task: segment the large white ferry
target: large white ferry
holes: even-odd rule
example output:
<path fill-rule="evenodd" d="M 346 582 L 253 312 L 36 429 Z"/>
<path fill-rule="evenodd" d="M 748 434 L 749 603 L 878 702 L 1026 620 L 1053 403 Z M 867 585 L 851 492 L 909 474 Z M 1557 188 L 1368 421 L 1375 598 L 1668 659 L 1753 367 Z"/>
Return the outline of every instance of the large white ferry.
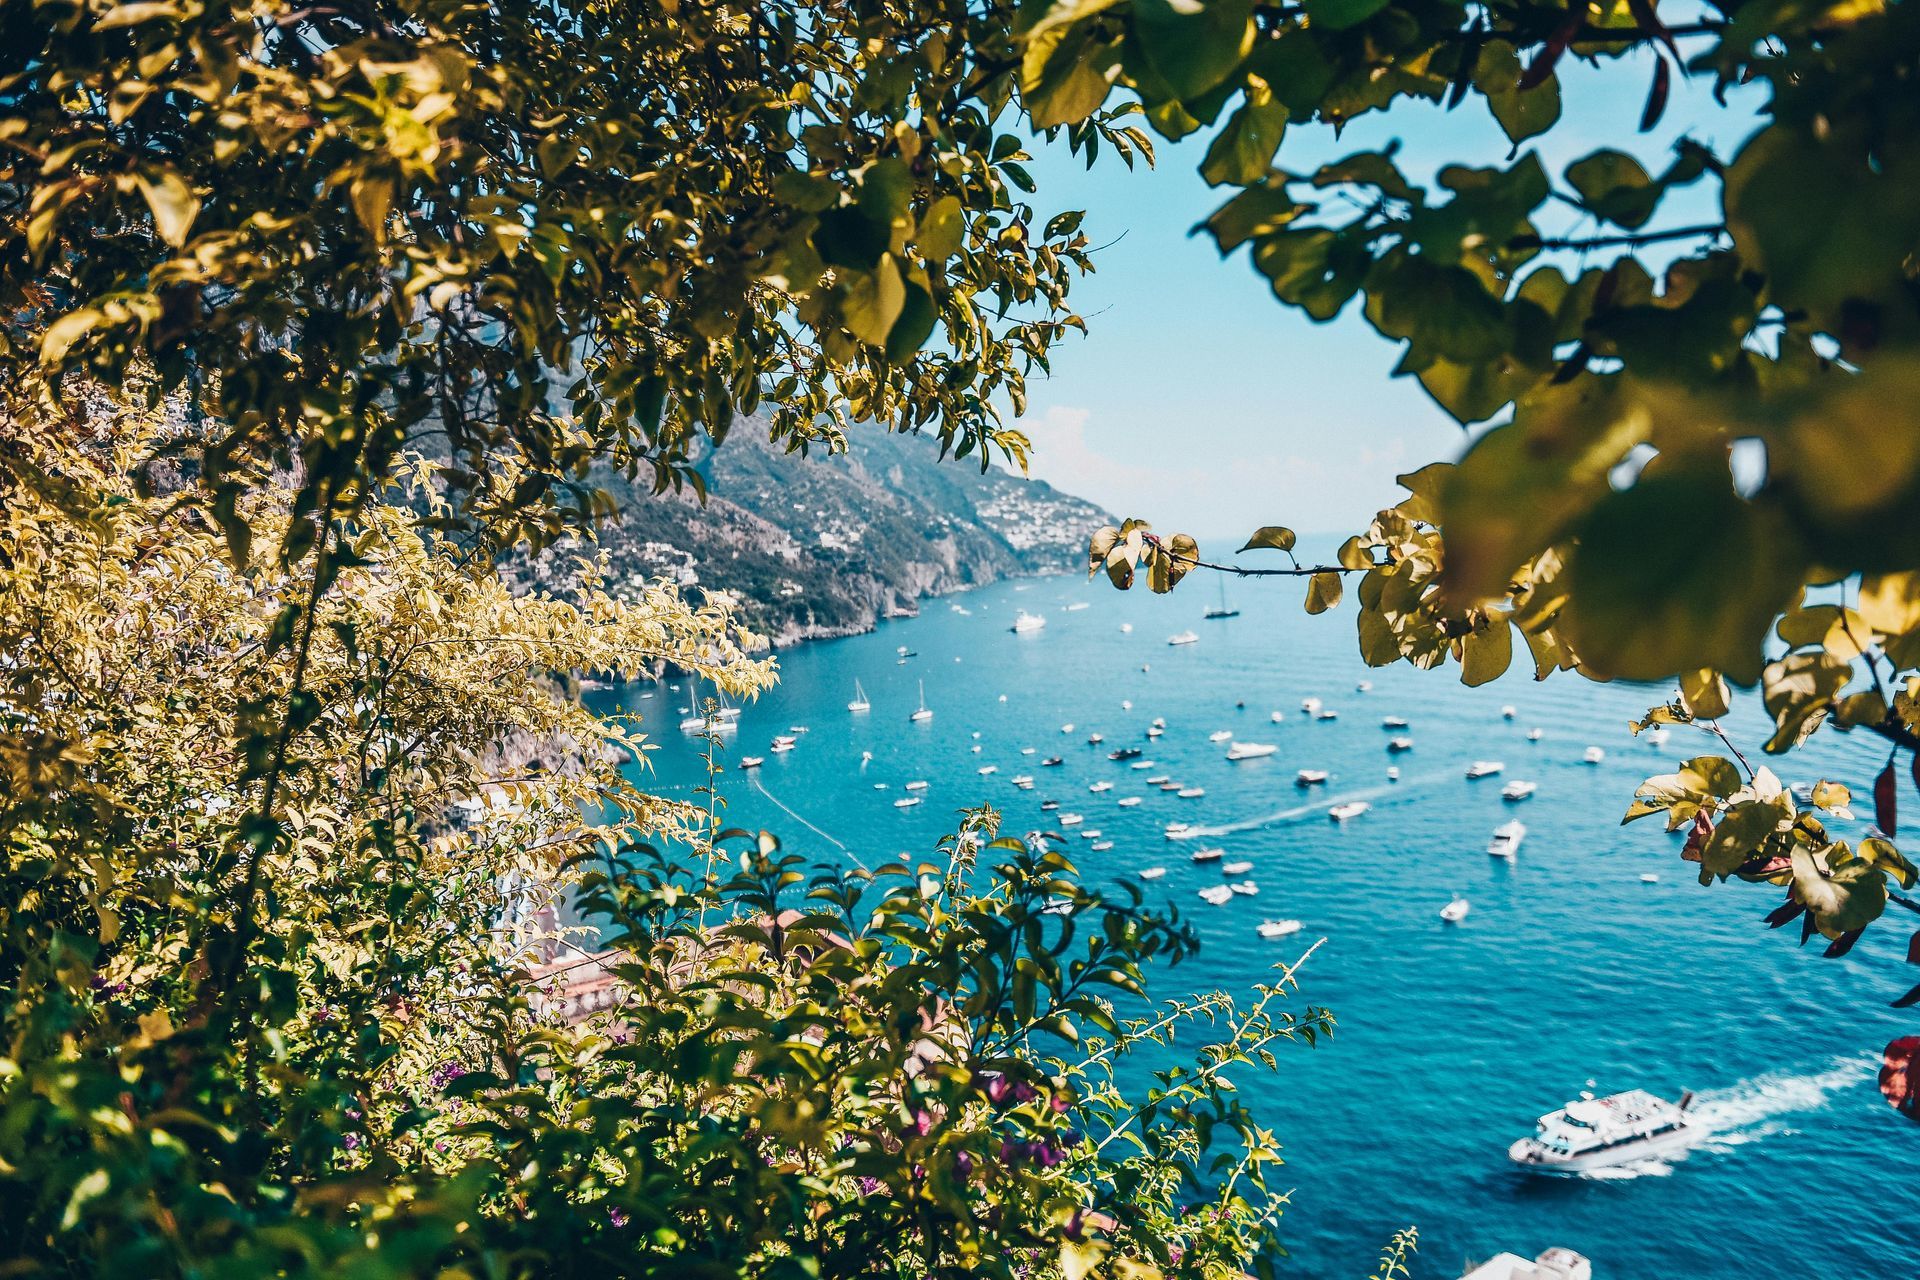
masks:
<path fill-rule="evenodd" d="M 1687 1113 L 1694 1095 L 1685 1092 L 1677 1102 L 1669 1102 L 1644 1090 L 1632 1090 L 1600 1098 L 1588 1093 L 1539 1119 L 1534 1136 L 1513 1142 L 1508 1151 L 1509 1158 L 1532 1173 L 1577 1174 L 1687 1147 L 1698 1134 Z"/>

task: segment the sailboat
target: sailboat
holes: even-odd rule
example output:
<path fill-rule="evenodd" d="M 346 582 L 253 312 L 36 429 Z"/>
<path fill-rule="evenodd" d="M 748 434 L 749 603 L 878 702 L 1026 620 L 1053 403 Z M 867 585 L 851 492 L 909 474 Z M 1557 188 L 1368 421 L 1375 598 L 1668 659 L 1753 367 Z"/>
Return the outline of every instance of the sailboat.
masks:
<path fill-rule="evenodd" d="M 1225 589 L 1225 581 L 1224 577 L 1219 580 L 1220 596 L 1220 602 L 1218 606 L 1206 610 L 1203 617 L 1208 620 L 1226 619 L 1239 616 L 1239 611 L 1228 606 Z"/>
<path fill-rule="evenodd" d="M 925 705 L 924 686 L 924 680 L 919 682 L 920 700 L 918 708 L 910 716 L 910 722 L 926 722 L 932 719 L 934 713 Z"/>
<path fill-rule="evenodd" d="M 716 707 L 710 711 L 704 710 L 696 712 L 680 722 L 679 727 L 682 731 L 697 733 L 727 732 L 737 729 L 737 722 L 741 714 L 740 709 L 729 704 L 723 690 L 716 685 L 715 692 Z"/>
<path fill-rule="evenodd" d="M 870 701 L 856 678 L 855 698 L 846 705 L 849 712 L 860 713 L 869 711 L 871 706 Z"/>

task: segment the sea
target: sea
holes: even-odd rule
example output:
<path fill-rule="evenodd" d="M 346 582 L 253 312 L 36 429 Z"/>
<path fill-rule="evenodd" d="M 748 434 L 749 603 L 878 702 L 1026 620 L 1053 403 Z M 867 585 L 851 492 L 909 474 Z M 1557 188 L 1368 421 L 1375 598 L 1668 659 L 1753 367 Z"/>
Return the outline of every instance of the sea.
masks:
<path fill-rule="evenodd" d="M 1665 691 L 1520 671 L 1471 690 L 1450 670 L 1367 669 L 1357 654 L 1352 609 L 1305 616 L 1297 584 L 1236 583 L 1232 619 L 1203 618 L 1221 599 L 1207 583 L 1162 598 L 1061 577 L 1018 580 L 923 603 L 920 617 L 779 653 L 780 685 L 746 707 L 721 759 L 727 823 L 777 832 L 786 848 L 837 866 L 927 856 L 964 808 L 990 802 L 1015 834 L 1041 825 L 1049 797 L 1114 843 L 1101 854 L 1069 831 L 1068 852 L 1096 883 L 1166 867 L 1146 888 L 1198 926 L 1200 956 L 1156 975 L 1155 996 L 1248 987 L 1320 943 L 1298 976 L 1302 1001 L 1331 1007 L 1337 1029 L 1317 1046 L 1283 1045 L 1278 1072 L 1243 1076 L 1243 1099 L 1286 1145 L 1283 1275 L 1364 1278 L 1395 1229 L 1419 1227 L 1415 1277 L 1452 1277 L 1502 1249 L 1530 1258 L 1556 1244 L 1587 1255 L 1599 1280 L 1914 1277 L 1920 1213 L 1920 1129 L 1890 1109 L 1874 1087 L 1879 1048 L 1920 1028 L 1920 1011 L 1888 1007 L 1920 974 L 1904 962 L 1910 923 L 1897 910 L 1841 960 L 1761 923 L 1779 891 L 1734 883 L 1703 887 L 1657 819 L 1620 824 L 1638 782 L 1719 745 L 1700 731 L 1675 727 L 1664 746 L 1633 737 L 1628 726 Z M 1582 1093 L 1693 1090 L 1705 1137 L 1687 1152 L 1567 1180 L 1526 1176 L 1504 1154 L 1538 1117 Z M 643 785 L 689 798 L 705 782 L 701 742 L 675 728 L 697 692 L 684 683 L 595 691 L 597 706 L 639 712 L 655 744 Z M 1877 738 L 1825 732 L 1779 770 L 1787 782 L 1825 777 L 1854 787 L 1860 816 L 1838 834 L 1864 834 L 1870 782 L 1887 757 Z M 1162 833 L 1171 820 L 1199 824 L 1230 860 L 1251 861 L 1258 895 L 1211 907 L 1195 891 L 1223 877 Z M 1765 719 L 1750 697 L 1728 718 L 1736 741 L 1757 760 Z M 1512 861 L 1486 854 L 1492 829 L 1517 816 L 1528 831 Z M 1265 759 L 1228 762 L 1219 732 L 1279 748 Z M 1266 941 L 1255 926 L 1283 916 L 1304 922 L 1299 934 Z M 1182 799 L 1143 782 L 1164 772 L 1205 794 Z M 1107 759 L 1120 746 L 1143 746 L 1150 771 Z M 1515 779 L 1539 784 L 1530 800 L 1503 802 L 1500 788 Z M 1472 904 L 1464 922 L 1446 924 L 1438 911 L 1457 894 Z M 895 809 L 909 780 L 928 782 L 919 807 Z M 1305 791 L 1295 777 L 1301 768 L 1326 769 L 1329 782 Z M 1501 761 L 1499 776 L 1467 780 L 1473 760 Z M 1342 823 L 1327 809 L 1355 799 L 1371 807 Z M 1013 633 L 1020 611 L 1045 617 L 1043 630 Z M 1318 697 L 1337 719 L 1310 718 L 1305 699 Z M 791 732 L 795 749 L 771 753 L 772 735 Z M 872 710 L 849 713 L 857 679 Z M 757 772 L 734 767 L 744 753 L 767 757 Z M 1389 755 L 1397 733 L 1414 739 L 1412 751 Z M 909 721 L 923 694 L 931 721 Z"/>

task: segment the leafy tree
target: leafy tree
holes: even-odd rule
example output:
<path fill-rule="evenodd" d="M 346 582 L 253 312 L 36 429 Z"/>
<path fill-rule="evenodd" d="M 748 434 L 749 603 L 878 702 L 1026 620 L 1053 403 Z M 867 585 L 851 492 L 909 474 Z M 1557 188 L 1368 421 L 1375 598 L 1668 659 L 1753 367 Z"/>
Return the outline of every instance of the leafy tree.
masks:
<path fill-rule="evenodd" d="M 1360 651 L 1369 664 L 1458 665 L 1468 685 L 1506 672 L 1522 641 L 1539 679 L 1561 671 L 1676 685 L 1646 722 L 1700 725 L 1725 748 L 1643 785 L 1627 818 L 1660 814 L 1692 833 L 1685 849 L 1706 882 L 1734 877 L 1786 890 L 1768 924 L 1799 922 L 1840 956 L 1891 902 L 1913 911 L 1914 866 L 1894 845 L 1901 774 L 1920 768 L 1920 434 L 1910 410 L 1920 359 L 1913 250 L 1920 241 L 1920 17 L 1910 5 L 1718 1 L 1663 15 L 1652 0 L 1583 4 L 1305 0 L 1304 4 L 1127 2 L 1024 10 L 1023 99 L 1038 124 L 1075 125 L 1117 97 L 1139 102 L 1153 130 L 1175 139 L 1215 125 L 1200 171 L 1214 185 L 1237 188 L 1203 225 L 1224 256 L 1244 252 L 1281 302 L 1325 322 L 1353 303 L 1383 337 L 1405 345 L 1400 367 L 1464 426 L 1486 423 L 1460 458 L 1401 478 L 1409 495 L 1344 544 L 1335 563 L 1253 571 L 1206 562 L 1190 538 L 1163 538 L 1135 520 L 1092 539 L 1090 568 L 1126 588 L 1142 564 L 1159 592 L 1196 567 L 1306 576 L 1309 613 L 1334 607 L 1354 582 Z M 1560 71 L 1572 58 L 1645 81 L 1644 131 L 1659 122 L 1677 82 L 1721 98 L 1737 85 L 1766 96 L 1752 136 L 1725 154 L 1688 137 L 1656 173 L 1616 148 L 1602 148 L 1551 174 L 1533 144 L 1561 123 Z M 1514 146 L 1508 157 L 1459 157 L 1425 187 L 1407 178 L 1390 147 L 1298 172 L 1283 165 L 1287 129 L 1482 102 Z M 1784 755 L 1824 725 L 1884 737 L 1891 755 L 1873 790 L 1879 834 L 1858 842 L 1834 838 L 1821 818 L 1852 804 L 1845 787 L 1814 780 L 1797 796 L 1720 731 L 1732 685 L 1757 688 L 1776 729 L 1763 750 Z M 1709 188 L 1717 215 L 1705 224 L 1669 215 L 1669 196 L 1693 185 Z M 1293 555 L 1294 533 L 1276 524 L 1243 546 Z M 1658 272 L 1642 260 L 1655 245 L 1668 263 Z"/>

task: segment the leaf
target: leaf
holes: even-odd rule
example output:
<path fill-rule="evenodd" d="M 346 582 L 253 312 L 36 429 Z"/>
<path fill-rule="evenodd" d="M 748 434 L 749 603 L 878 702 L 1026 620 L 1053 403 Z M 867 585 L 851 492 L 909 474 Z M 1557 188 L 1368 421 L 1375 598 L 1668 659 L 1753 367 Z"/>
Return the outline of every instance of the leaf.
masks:
<path fill-rule="evenodd" d="M 1762 674 L 1763 702 L 1777 729 L 1764 748 L 1770 753 L 1780 754 L 1801 744 L 1818 728 L 1834 698 L 1852 677 L 1851 665 L 1836 661 L 1824 651 L 1790 653 L 1765 667 Z"/>
<path fill-rule="evenodd" d="M 1469 633 L 1463 640 L 1462 667 L 1462 681 L 1466 686 L 1475 687 L 1490 682 L 1506 672 L 1512 660 L 1512 626 L 1505 615 L 1495 615 L 1486 627 Z"/>
<path fill-rule="evenodd" d="M 1630 231 L 1644 225 L 1658 204 L 1662 192 L 1638 161 L 1625 153 L 1611 149 L 1603 149 L 1592 153 L 1570 166 L 1566 172 L 1568 182 L 1581 195 L 1585 209 Z"/>
<path fill-rule="evenodd" d="M 162 241 L 176 249 L 183 246 L 199 211 L 199 202 L 185 180 L 171 169 L 142 168 L 135 173 L 134 182 L 153 215 L 156 232 Z"/>
<path fill-rule="evenodd" d="M 1292 529 L 1280 526 L 1263 526 L 1255 532 L 1238 551 L 1245 552 L 1250 550 L 1268 548 L 1290 553 L 1296 547 L 1296 535 Z"/>
<path fill-rule="evenodd" d="M 1897 836 L 1897 796 L 1898 784 L 1894 766 L 1891 759 L 1876 778 L 1873 789 L 1876 825 L 1888 836 Z"/>
<path fill-rule="evenodd" d="M 1711 668 L 1681 673 L 1679 683 L 1681 700 L 1691 715 L 1704 719 L 1715 719 L 1727 715 L 1729 710 L 1729 693 L 1725 680 Z"/>
<path fill-rule="evenodd" d="M 958 252 L 962 245 L 966 228 L 964 211 L 957 197 L 948 194 L 933 202 L 919 220 L 916 244 L 923 257 L 931 264 L 942 263 Z"/>
<path fill-rule="evenodd" d="M 1779 830 L 1785 818 L 1781 808 L 1771 802 L 1749 801 L 1731 807 L 1722 815 L 1701 850 L 1702 875 L 1725 877 L 1762 853 L 1763 842 Z"/>
<path fill-rule="evenodd" d="M 1557 77 L 1547 73 L 1532 87 L 1523 87 L 1521 69 L 1517 51 L 1506 41 L 1490 41 L 1481 50 L 1475 66 L 1474 80 L 1486 98 L 1490 111 L 1510 142 L 1517 144 L 1546 131 L 1559 121 L 1562 109 L 1561 91 Z"/>
<path fill-rule="evenodd" d="M 1220 84 L 1251 50 L 1257 32 L 1252 20 L 1252 0 L 1134 0 L 1131 9 L 1132 29 L 1150 66 L 1182 101 L 1194 100 Z"/>
<path fill-rule="evenodd" d="M 1120 540 L 1121 532 L 1116 526 L 1104 526 L 1096 531 L 1090 538 L 1089 547 L 1089 579 L 1107 563 L 1109 555 Z"/>
<path fill-rule="evenodd" d="M 1118 49 L 1110 44 L 1095 44 L 1095 33 L 1091 23 L 1039 29 L 1027 43 L 1021 63 L 1021 100 L 1037 129 L 1081 122 L 1099 108 L 1109 93 L 1118 64 Z"/>
<path fill-rule="evenodd" d="M 1388 6 L 1389 0 L 1306 0 L 1306 12 L 1314 26 L 1331 30 L 1342 30 L 1359 24 Z"/>
<path fill-rule="evenodd" d="M 1275 155 L 1283 139 L 1289 112 L 1285 105 L 1274 100 L 1265 89 L 1249 90 L 1248 100 L 1229 118 L 1228 124 L 1213 138 L 1200 168 L 1201 177 L 1211 185 L 1232 184 L 1242 186 L 1262 180 L 1268 173 Z"/>
<path fill-rule="evenodd" d="M 1331 571 L 1324 571 L 1310 576 L 1305 604 L 1306 613 L 1317 615 L 1339 604 L 1343 593 L 1343 585 L 1340 575 Z"/>
<path fill-rule="evenodd" d="M 1847 932 L 1864 927 L 1883 913 L 1887 900 L 1885 872 L 1858 864 L 1844 872 L 1826 873 L 1808 848 L 1796 844 L 1790 856 L 1795 894 L 1806 904 L 1819 932 L 1830 939 L 1836 939 Z"/>

